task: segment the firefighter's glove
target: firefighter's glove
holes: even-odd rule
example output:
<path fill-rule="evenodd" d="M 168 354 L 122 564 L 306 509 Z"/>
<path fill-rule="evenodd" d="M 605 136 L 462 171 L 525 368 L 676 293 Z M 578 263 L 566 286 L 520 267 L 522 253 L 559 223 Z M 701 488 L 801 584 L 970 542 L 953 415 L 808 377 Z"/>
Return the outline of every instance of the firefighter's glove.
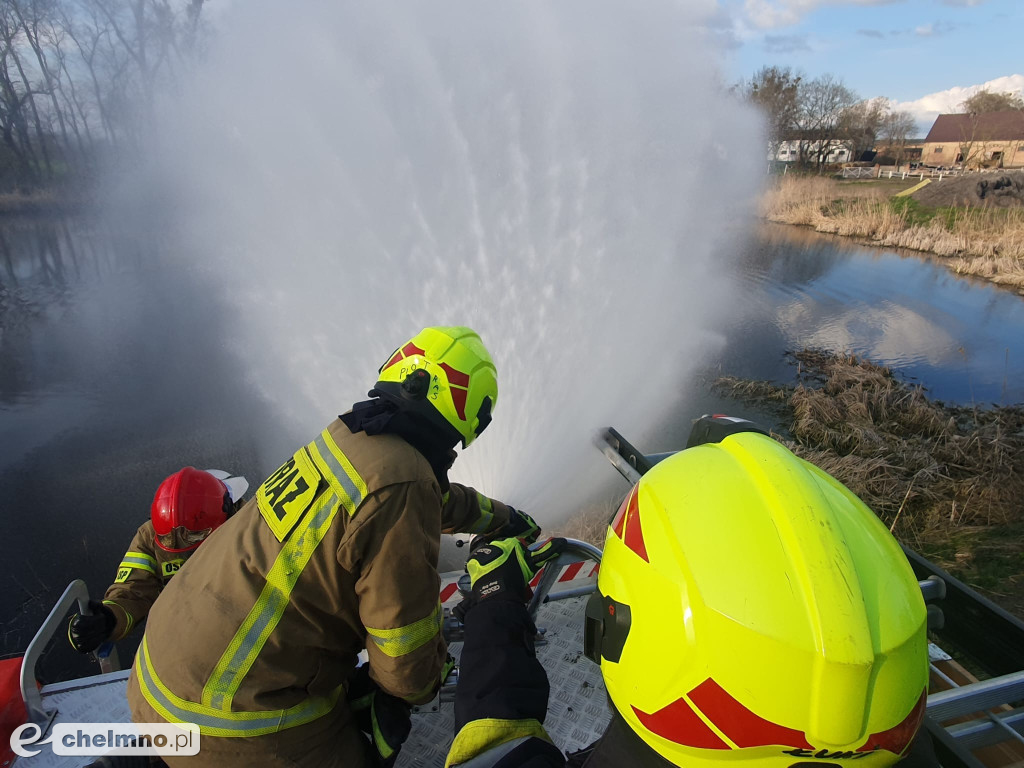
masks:
<path fill-rule="evenodd" d="M 510 508 L 509 522 L 498 531 L 501 538 L 512 537 L 519 539 L 528 546 L 536 542 L 542 529 L 531 516 L 517 509 Z"/>
<path fill-rule="evenodd" d="M 385 692 L 369 677 L 369 665 L 365 664 L 358 668 L 350 683 L 347 697 L 357 725 L 369 738 L 373 747 L 374 765 L 383 768 L 390 768 L 395 764 L 402 745 L 409 735 L 411 728 L 410 712 L 412 707 L 403 700 Z"/>
<path fill-rule="evenodd" d="M 564 538 L 550 539 L 535 549 L 526 549 L 518 538 L 506 538 L 478 547 L 467 560 L 467 570 L 471 579 L 473 601 L 477 601 L 501 596 L 526 601 L 532 594 L 528 584 L 544 564 L 558 557 L 567 544 Z"/>
<path fill-rule="evenodd" d="M 89 653 L 93 651 L 109 639 L 116 625 L 116 618 L 112 610 L 101 602 L 91 600 L 88 604 L 90 615 L 75 614 L 69 622 L 68 631 L 69 642 L 75 650 L 81 653 Z"/>
<path fill-rule="evenodd" d="M 509 507 L 509 519 L 507 523 L 492 533 L 473 536 L 470 542 L 470 552 L 489 542 L 509 538 L 515 538 L 520 540 L 527 546 L 534 544 L 537 540 L 541 532 L 541 528 L 531 516 L 519 510 Z"/>

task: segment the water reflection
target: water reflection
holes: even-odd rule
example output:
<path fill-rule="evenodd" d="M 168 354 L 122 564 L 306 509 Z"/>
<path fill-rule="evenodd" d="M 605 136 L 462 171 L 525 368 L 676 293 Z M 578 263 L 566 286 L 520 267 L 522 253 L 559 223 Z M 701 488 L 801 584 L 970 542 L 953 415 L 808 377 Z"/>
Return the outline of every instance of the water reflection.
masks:
<path fill-rule="evenodd" d="M 937 398 L 958 403 L 1005 404 L 1024 402 L 1024 300 L 1014 293 L 979 280 L 958 278 L 942 266 L 922 258 L 858 246 L 847 241 L 790 227 L 767 226 L 759 243 L 743 258 L 744 313 L 728 331 L 728 343 L 719 363 L 723 369 L 741 376 L 787 380 L 791 377 L 781 352 L 808 346 L 855 353 L 890 366 L 924 385 Z"/>

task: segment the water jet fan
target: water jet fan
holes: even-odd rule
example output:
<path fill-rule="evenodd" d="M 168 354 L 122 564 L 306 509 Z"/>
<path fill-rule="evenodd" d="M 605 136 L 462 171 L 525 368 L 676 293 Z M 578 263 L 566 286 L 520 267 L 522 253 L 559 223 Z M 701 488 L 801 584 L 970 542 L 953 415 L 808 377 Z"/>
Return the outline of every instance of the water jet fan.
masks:
<path fill-rule="evenodd" d="M 478 330 L 497 361 L 500 392 L 493 425 L 455 465 L 452 478 L 544 515 L 572 509 L 607 474 L 590 445 L 597 428 L 614 421 L 641 438 L 679 402 L 680 383 L 720 339 L 715 326 L 737 307 L 730 278 L 731 256 L 743 234 L 763 167 L 764 147 L 756 117 L 724 92 L 715 65 L 713 20 L 675 2 L 523 2 L 514 4 L 385 2 L 370 4 L 309 0 L 287 6 L 268 2 L 237 3 L 219 15 L 212 50 L 194 86 L 167 104 L 146 186 L 170 214 L 174 258 L 209 284 L 233 286 L 214 295 L 229 312 L 223 341 L 243 381 L 259 388 L 290 433 L 265 436 L 281 458 L 367 391 L 392 348 L 427 324 L 466 324 Z"/>

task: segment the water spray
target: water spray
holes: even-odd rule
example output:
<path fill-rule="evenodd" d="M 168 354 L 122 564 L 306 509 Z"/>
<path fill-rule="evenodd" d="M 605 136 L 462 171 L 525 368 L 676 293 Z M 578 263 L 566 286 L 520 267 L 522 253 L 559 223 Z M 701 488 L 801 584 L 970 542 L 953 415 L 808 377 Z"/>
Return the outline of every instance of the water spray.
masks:
<path fill-rule="evenodd" d="M 156 163 L 145 178 L 146 191 L 170 217 L 171 259 L 209 285 L 232 285 L 214 296 L 227 313 L 223 341 L 244 384 L 258 388 L 288 432 L 266 437 L 282 457 L 371 388 L 376 370 L 396 344 L 428 325 L 469 325 L 479 331 L 499 367 L 499 398 L 492 427 L 454 466 L 453 479 L 542 514 L 571 510 L 607 474 L 590 444 L 596 429 L 615 422 L 640 439 L 679 400 L 678 385 L 719 341 L 719 319 L 738 308 L 729 276 L 733 252 L 750 213 L 763 153 L 756 119 L 721 88 L 700 13 L 674 2 L 526 2 L 508 6 L 461 2 L 425 5 L 408 2 L 357 4 L 308 0 L 283 9 L 269 2 L 235 4 L 221 17 L 216 46 L 194 87 L 166 106 Z"/>

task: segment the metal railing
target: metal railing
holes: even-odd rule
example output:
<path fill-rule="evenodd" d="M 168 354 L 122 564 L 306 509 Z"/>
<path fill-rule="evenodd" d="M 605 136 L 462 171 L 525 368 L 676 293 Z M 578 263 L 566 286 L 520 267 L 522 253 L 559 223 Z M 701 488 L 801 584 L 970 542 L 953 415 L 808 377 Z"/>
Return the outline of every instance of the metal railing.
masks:
<path fill-rule="evenodd" d="M 79 613 L 88 614 L 89 593 L 85 581 L 75 580 L 69 584 L 30 643 L 23 658 L 20 678 L 21 694 L 26 706 L 29 720 L 45 731 L 56 712 L 48 712 L 44 709 L 41 696 L 35 677 L 35 667 L 50 640 L 59 628 L 63 628 L 65 616 L 77 602 Z"/>
<path fill-rule="evenodd" d="M 90 615 L 88 588 L 83 580 L 77 579 L 69 584 L 29 644 L 22 661 L 20 680 L 21 694 L 26 706 L 29 720 L 39 726 L 44 733 L 57 711 L 46 711 L 43 705 L 42 696 L 36 681 L 35 668 L 51 640 L 58 631 L 63 631 L 68 613 L 77 605 L 78 612 L 82 615 Z M 101 645 L 102 655 L 93 654 L 100 664 L 102 672 L 108 672 L 120 669 L 117 652 L 111 643 Z"/>
<path fill-rule="evenodd" d="M 565 565 L 583 560 L 592 560 L 597 563 L 601 563 L 602 551 L 598 548 L 585 542 L 573 539 L 567 539 L 565 549 L 556 560 L 545 565 L 540 572 L 540 578 L 534 590 L 534 594 L 529 604 L 528 609 L 531 618 L 535 619 L 542 603 L 587 594 L 593 590 L 593 585 L 586 587 L 568 590 L 564 592 L 551 594 L 551 590 Z"/>

